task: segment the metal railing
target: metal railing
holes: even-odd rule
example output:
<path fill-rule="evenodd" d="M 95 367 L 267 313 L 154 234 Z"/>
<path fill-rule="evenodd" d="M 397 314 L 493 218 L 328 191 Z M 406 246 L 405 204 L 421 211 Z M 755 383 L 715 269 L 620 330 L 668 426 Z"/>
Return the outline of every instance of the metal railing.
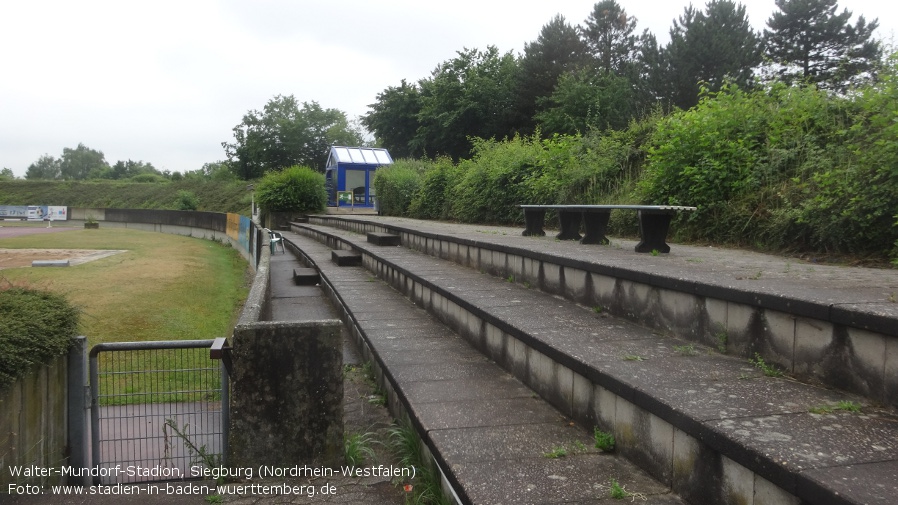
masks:
<path fill-rule="evenodd" d="M 90 350 L 91 430 L 93 481 L 97 484 L 107 484 L 188 478 L 195 478 L 201 469 L 223 464 L 227 449 L 228 403 L 228 376 L 224 363 L 212 360 L 209 351 L 215 340 L 190 340 L 184 341 L 122 342 L 97 344 Z"/>

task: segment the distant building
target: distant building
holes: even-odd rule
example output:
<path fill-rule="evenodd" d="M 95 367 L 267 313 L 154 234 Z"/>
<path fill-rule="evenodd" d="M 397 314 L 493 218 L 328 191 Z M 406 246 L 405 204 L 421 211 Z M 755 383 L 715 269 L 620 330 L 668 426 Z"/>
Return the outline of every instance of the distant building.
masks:
<path fill-rule="evenodd" d="M 328 193 L 328 205 L 335 206 L 373 207 L 376 199 L 373 183 L 375 171 L 381 166 L 392 164 L 393 160 L 386 149 L 377 148 L 332 146 L 326 164 L 326 185 Z"/>

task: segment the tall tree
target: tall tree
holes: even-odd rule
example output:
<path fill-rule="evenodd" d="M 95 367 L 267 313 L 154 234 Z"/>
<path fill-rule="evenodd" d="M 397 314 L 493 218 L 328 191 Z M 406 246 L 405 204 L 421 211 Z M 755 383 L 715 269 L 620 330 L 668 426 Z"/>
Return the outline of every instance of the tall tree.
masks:
<path fill-rule="evenodd" d="M 408 84 L 404 78 L 399 87 L 389 87 L 377 95 L 377 101 L 369 106 L 369 111 L 361 120 L 362 124 L 375 135 L 378 144 L 389 150 L 394 158 L 418 157 L 424 154 L 421 150 L 413 148 L 413 141 L 419 126 L 418 115 L 421 109 L 421 98 L 419 88 L 414 84 Z"/>
<path fill-rule="evenodd" d="M 872 38 L 873 31 L 878 27 L 878 19 L 868 24 L 862 15 L 854 26 L 848 23 L 853 14 L 846 9 L 837 15 L 837 0 L 775 0 L 778 10 L 768 20 L 764 34 L 769 58 L 780 67 L 777 71 L 780 78 L 788 82 L 801 81 L 818 85 L 822 88 L 843 91 L 865 75 L 873 72 L 881 57 L 881 46 L 879 41 Z"/>
<path fill-rule="evenodd" d="M 624 128 L 636 114 L 635 91 L 629 79 L 601 70 L 585 68 L 563 75 L 559 80 L 556 88 L 551 96 L 541 101 L 542 110 L 536 116 L 544 133 L 575 134 L 584 134 L 593 129 Z"/>
<path fill-rule="evenodd" d="M 637 19 L 631 16 L 614 0 L 604 0 L 594 5 L 593 11 L 585 21 L 585 25 L 582 29 L 582 35 L 597 62 L 599 68 L 605 72 L 620 75 L 625 75 L 629 73 L 628 66 L 636 59 L 638 38 L 634 35 Z"/>
<path fill-rule="evenodd" d="M 579 34 L 577 28 L 571 26 L 560 13 L 554 17 L 550 22 L 543 26 L 537 40 L 525 44 L 524 53 L 519 62 L 520 70 L 517 88 L 517 114 L 521 133 L 531 133 L 534 126 L 534 117 L 539 111 L 537 104 L 539 100 L 552 94 L 561 75 L 577 70 L 585 65 L 589 54 L 587 46 Z"/>
<path fill-rule="evenodd" d="M 336 109 L 324 109 L 316 102 L 304 102 L 300 105 L 292 95 L 287 96 L 277 95 L 266 104 L 262 111 L 252 110 L 245 115 L 242 122 L 233 128 L 234 142 L 222 144 L 229 161 L 239 177 L 246 179 L 257 178 L 272 170 L 278 170 L 295 165 L 304 165 L 323 172 L 330 145 L 363 145 L 362 133 L 351 127 L 344 112 Z"/>
<path fill-rule="evenodd" d="M 30 180 L 35 179 L 49 179 L 53 180 L 61 178 L 60 160 L 52 156 L 45 154 L 27 168 L 25 178 Z"/>
<path fill-rule="evenodd" d="M 456 57 L 441 64 L 434 70 L 430 79 L 420 81 L 422 107 L 419 116 L 420 126 L 412 143 L 412 149 L 426 152 L 429 156 L 446 155 L 457 159 L 469 154 L 471 146 L 470 137 L 502 139 L 513 134 L 515 94 L 514 87 L 519 66 L 511 52 L 500 54 L 496 47 L 490 46 L 484 51 L 469 48 L 458 52 Z"/>
<path fill-rule="evenodd" d="M 713 91 L 719 90 L 726 79 L 744 87 L 751 83 L 754 68 L 761 63 L 762 51 L 760 35 L 752 30 L 744 6 L 729 0 L 711 0 L 703 11 L 697 11 L 690 5 L 673 25 L 670 31 L 671 39 L 665 51 L 668 68 L 669 97 L 674 105 L 686 110 L 698 103 L 700 84 Z"/>
<path fill-rule="evenodd" d="M 88 148 L 80 142 L 75 149 L 68 148 L 64 148 L 60 164 L 61 177 L 66 180 L 81 180 L 99 176 L 109 170 L 109 164 L 106 162 L 104 154 L 100 151 Z"/>

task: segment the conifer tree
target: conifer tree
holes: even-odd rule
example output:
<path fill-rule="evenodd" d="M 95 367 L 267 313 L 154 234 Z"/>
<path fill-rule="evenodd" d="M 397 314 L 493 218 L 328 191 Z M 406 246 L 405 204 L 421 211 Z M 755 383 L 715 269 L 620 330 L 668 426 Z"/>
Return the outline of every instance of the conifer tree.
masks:
<path fill-rule="evenodd" d="M 768 29 L 764 31 L 767 56 L 778 66 L 777 73 L 780 78 L 788 82 L 801 81 L 828 89 L 843 91 L 852 84 L 872 75 L 881 57 L 880 41 L 872 38 L 873 31 L 878 27 L 878 20 L 874 20 L 868 24 L 862 15 L 854 25 L 848 23 L 853 14 L 846 9 L 837 14 L 837 0 L 775 0 L 779 12 L 774 12 L 767 22 Z"/>

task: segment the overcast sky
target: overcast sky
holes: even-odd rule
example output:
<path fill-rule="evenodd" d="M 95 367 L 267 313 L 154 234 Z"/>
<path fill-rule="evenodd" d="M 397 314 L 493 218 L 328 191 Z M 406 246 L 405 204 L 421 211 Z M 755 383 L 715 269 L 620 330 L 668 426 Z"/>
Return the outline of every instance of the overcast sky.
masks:
<path fill-rule="evenodd" d="M 11 168 L 19 178 L 43 154 L 59 157 L 64 149 L 82 144 L 103 152 L 108 163 L 131 159 L 152 163 L 157 169 L 183 172 L 225 158 L 221 143 L 232 140 L 231 130 L 248 110 L 261 109 L 274 95 L 293 95 L 300 101 L 317 101 L 322 107 L 341 109 L 352 119 L 365 113 L 380 91 L 405 79 L 416 82 L 464 47 L 482 49 L 489 45 L 518 54 L 556 14 L 561 14 L 574 26 L 586 20 L 595 2 L 587 0 L 528 1 L 486 0 L 423 1 L 419 0 L 254 0 L 250 1 L 184 0 L 168 1 L 0 0 L 0 167 Z M 647 28 L 664 44 L 673 19 L 682 14 L 688 0 L 617 0 L 638 21 L 637 32 Z M 879 39 L 895 42 L 897 3 L 884 0 L 853 0 L 839 5 L 869 19 L 880 18 Z M 751 23 L 759 32 L 775 9 L 774 0 L 744 0 Z"/>

